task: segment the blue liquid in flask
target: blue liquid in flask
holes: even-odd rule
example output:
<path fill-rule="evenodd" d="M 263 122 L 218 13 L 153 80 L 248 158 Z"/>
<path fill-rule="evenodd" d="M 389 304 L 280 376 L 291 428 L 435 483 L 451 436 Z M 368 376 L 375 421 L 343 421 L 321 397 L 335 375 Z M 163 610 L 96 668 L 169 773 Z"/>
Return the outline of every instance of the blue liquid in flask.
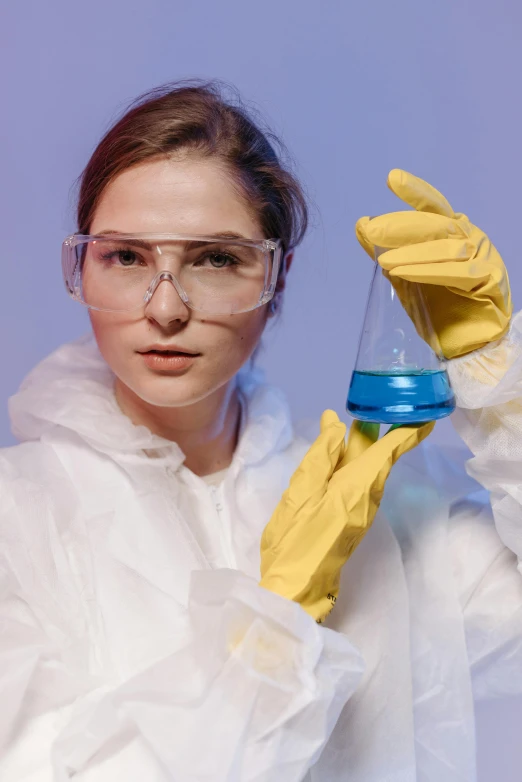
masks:
<path fill-rule="evenodd" d="M 455 408 L 455 399 L 446 370 L 374 371 L 353 371 L 346 408 L 358 420 L 382 423 L 419 423 L 441 419 L 449 415 Z"/>

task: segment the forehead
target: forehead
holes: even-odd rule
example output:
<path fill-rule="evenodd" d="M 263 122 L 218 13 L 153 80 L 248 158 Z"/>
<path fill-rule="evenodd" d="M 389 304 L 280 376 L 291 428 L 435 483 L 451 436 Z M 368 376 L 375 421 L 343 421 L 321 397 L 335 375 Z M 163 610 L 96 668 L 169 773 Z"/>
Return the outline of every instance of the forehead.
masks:
<path fill-rule="evenodd" d="M 262 238 L 262 232 L 258 221 L 241 195 L 230 173 L 219 163 L 213 160 L 186 157 L 180 160 L 163 158 L 146 161 L 122 172 L 106 187 L 98 204 L 90 229 L 91 234 L 111 230 L 129 233 L 146 232 L 200 234 L 210 234 L 226 231 L 242 234 L 247 238 Z"/>

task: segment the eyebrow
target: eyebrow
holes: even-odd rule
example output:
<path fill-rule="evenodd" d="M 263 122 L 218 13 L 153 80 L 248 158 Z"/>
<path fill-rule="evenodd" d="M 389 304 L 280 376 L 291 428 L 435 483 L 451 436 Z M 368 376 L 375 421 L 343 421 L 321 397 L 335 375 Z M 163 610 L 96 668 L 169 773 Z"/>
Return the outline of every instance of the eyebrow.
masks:
<path fill-rule="evenodd" d="M 236 240 L 252 242 L 263 241 L 258 239 L 252 239 L 233 231 L 222 231 L 208 236 L 210 238 Z M 132 234 L 110 229 L 106 229 L 97 233 L 96 236 L 104 236 L 108 235 L 121 236 L 127 236 Z M 135 238 L 131 240 L 133 245 L 140 247 L 143 249 L 150 250 L 152 246 L 150 243 L 144 240 Z M 209 243 L 206 241 L 202 241 L 198 243 L 196 239 L 192 240 L 188 240 L 192 249 L 196 249 L 201 246 L 204 246 Z"/>

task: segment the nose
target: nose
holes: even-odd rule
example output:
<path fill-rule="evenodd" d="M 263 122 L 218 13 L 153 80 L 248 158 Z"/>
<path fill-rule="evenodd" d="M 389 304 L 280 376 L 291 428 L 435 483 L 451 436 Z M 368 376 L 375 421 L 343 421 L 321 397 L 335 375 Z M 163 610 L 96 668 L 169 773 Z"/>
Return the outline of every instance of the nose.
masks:
<path fill-rule="evenodd" d="M 182 299 L 172 280 L 167 278 L 162 280 L 154 287 L 150 301 L 146 304 L 145 313 L 146 317 L 156 322 L 163 327 L 167 327 L 173 322 L 177 321 L 182 322 L 186 322 L 190 316 L 190 310 Z"/>

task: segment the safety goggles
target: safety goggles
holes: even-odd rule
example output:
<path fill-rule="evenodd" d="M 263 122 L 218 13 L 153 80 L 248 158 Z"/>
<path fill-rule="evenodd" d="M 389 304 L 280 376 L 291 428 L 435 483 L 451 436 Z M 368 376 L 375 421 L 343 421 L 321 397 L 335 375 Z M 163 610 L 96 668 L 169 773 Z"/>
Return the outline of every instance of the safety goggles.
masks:
<path fill-rule="evenodd" d="M 174 286 L 182 301 L 191 309 L 207 313 L 224 314 L 247 312 L 265 304 L 273 297 L 280 267 L 282 251 L 280 240 L 269 239 L 256 241 L 218 236 L 195 236 L 176 234 L 135 233 L 129 234 L 71 235 L 64 240 L 62 248 L 62 266 L 65 285 L 70 296 L 91 309 L 109 312 L 126 312 L 146 307 L 160 284 L 166 280 Z"/>

